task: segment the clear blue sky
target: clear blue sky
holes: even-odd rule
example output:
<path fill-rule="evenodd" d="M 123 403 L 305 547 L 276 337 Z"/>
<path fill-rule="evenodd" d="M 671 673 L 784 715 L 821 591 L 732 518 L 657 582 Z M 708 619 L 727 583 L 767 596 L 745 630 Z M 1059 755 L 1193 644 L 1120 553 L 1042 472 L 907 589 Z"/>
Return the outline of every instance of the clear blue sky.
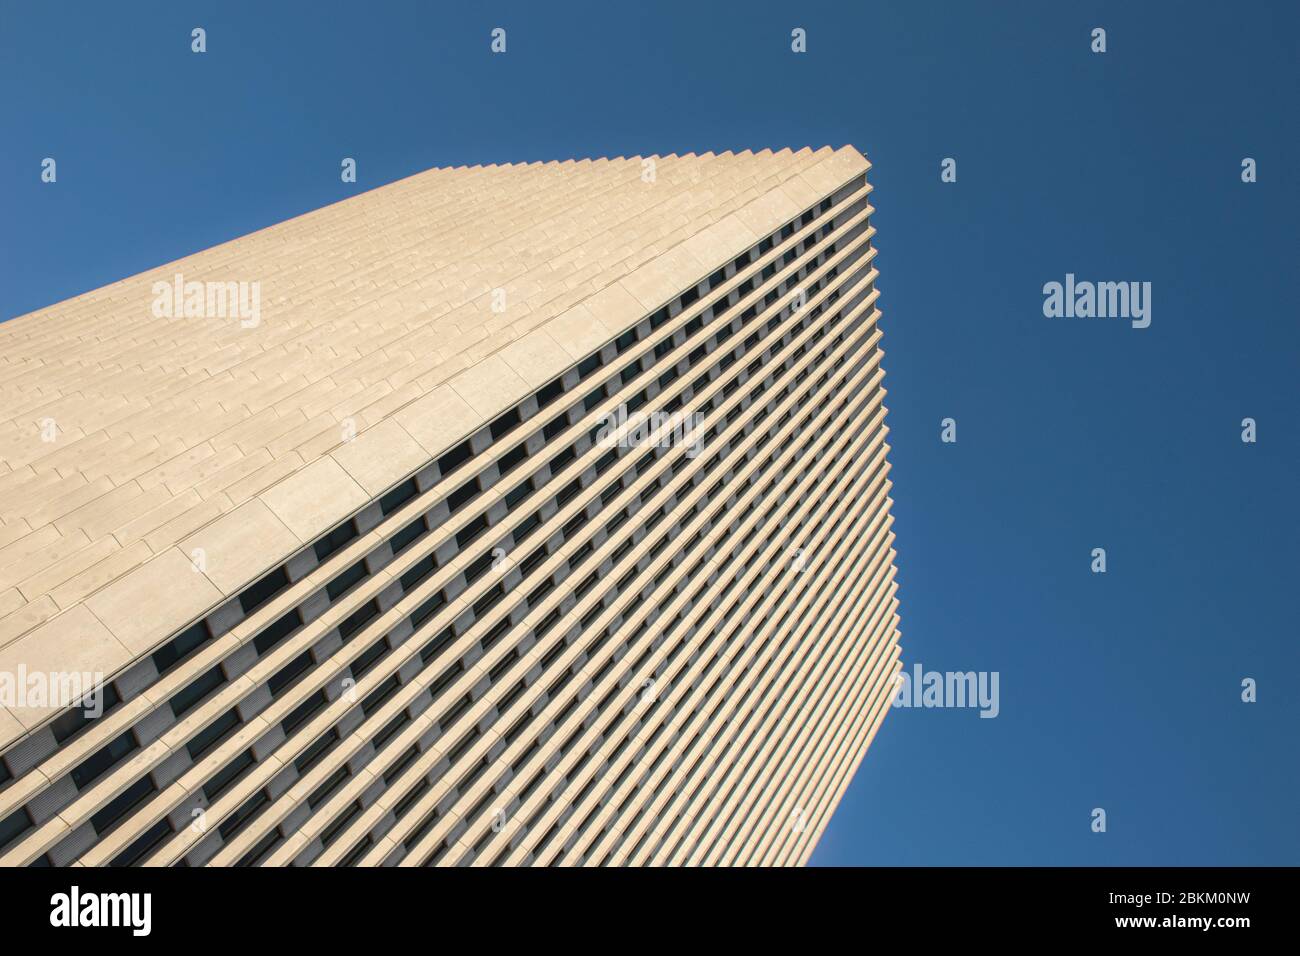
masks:
<path fill-rule="evenodd" d="M 1001 716 L 989 721 L 960 710 L 892 711 L 813 859 L 820 864 L 1300 864 L 1297 572 L 1300 565 L 1300 329 L 1296 308 L 1298 6 L 1293 3 L 882 3 L 464 4 L 191 2 L 47 4 L 0 2 L 0 317 L 11 317 L 431 166 L 587 156 L 853 143 L 872 159 L 886 347 L 904 659 L 932 669 L 999 671 Z M 1083 279 L 1152 282 L 1152 327 L 1042 316 L 1042 285 L 1069 272 Z M 490 56 L 488 32 L 507 28 L 508 54 Z M 340 183 L 341 157 L 358 159 L 359 184 Z M 791 28 L 808 30 L 808 54 L 790 53 Z M 58 184 L 40 184 L 40 161 L 57 158 Z M 192 27 L 207 28 L 208 53 L 189 52 Z M 1107 549 L 1108 573 L 1089 573 L 1092 548 Z M 1108 833 L 1090 833 L 1091 808 L 1107 809 Z M 1239 701 L 1241 678 L 1258 680 L 1258 703 Z M 943 417 L 958 420 L 957 444 L 939 442 Z M 1241 183 L 1241 158 L 1256 158 L 1259 182 Z M 1240 420 L 1257 419 L 1259 442 L 1242 444 Z M 1106 28 L 1108 52 L 1091 54 L 1089 32 Z M 958 182 L 940 183 L 942 158 L 957 159 Z"/>

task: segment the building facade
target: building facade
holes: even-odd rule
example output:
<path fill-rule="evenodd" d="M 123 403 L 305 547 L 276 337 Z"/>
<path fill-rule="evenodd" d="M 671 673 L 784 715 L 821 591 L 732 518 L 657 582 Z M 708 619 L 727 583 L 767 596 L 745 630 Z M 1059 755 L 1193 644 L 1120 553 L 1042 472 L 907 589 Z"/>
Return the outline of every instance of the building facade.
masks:
<path fill-rule="evenodd" d="M 0 672 L 16 676 L 0 717 L 0 863 L 11 865 L 779 865 L 805 862 L 887 711 L 899 657 L 882 367 L 866 160 L 848 148 L 433 169 L 0 325 Z"/>

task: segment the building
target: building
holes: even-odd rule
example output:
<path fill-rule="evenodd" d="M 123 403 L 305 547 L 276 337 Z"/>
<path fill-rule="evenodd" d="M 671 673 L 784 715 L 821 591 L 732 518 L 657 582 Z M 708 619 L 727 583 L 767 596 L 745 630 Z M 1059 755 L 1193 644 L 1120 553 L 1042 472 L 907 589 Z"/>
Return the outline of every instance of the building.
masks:
<path fill-rule="evenodd" d="M 0 723 L 0 864 L 115 865 L 796 864 L 805 861 L 884 716 L 899 657 L 868 163 L 848 148 L 433 169 L 0 325 L 0 672 L 12 676 Z"/>

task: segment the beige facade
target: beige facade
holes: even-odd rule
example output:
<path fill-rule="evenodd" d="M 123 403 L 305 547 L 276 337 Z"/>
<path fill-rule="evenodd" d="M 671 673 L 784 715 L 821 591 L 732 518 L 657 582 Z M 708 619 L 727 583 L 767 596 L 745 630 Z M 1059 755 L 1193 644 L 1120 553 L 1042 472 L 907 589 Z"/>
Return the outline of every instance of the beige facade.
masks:
<path fill-rule="evenodd" d="M 899 655 L 868 163 L 851 148 L 433 169 L 0 325 L 0 675 L 103 675 L 102 712 L 12 693 L 0 715 L 0 864 L 235 865 L 797 864 L 806 860 L 884 716 Z"/>

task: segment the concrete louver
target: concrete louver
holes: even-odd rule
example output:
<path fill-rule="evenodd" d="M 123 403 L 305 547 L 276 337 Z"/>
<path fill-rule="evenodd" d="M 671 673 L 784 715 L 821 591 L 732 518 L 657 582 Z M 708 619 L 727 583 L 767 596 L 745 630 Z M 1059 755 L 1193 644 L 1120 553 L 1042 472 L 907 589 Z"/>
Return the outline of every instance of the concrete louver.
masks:
<path fill-rule="evenodd" d="M 0 717 L 0 864 L 197 865 L 795 864 L 806 860 L 884 715 L 899 655 L 868 163 L 848 148 L 431 170 L 0 326 L 0 672 L 99 671 L 106 679 L 103 715 L 86 720 L 79 709 L 7 707 Z M 152 314 L 152 289 L 180 274 L 184 281 L 261 283 L 260 321 Z M 609 435 L 608 423 L 653 413 L 674 415 L 675 433 Z"/>

